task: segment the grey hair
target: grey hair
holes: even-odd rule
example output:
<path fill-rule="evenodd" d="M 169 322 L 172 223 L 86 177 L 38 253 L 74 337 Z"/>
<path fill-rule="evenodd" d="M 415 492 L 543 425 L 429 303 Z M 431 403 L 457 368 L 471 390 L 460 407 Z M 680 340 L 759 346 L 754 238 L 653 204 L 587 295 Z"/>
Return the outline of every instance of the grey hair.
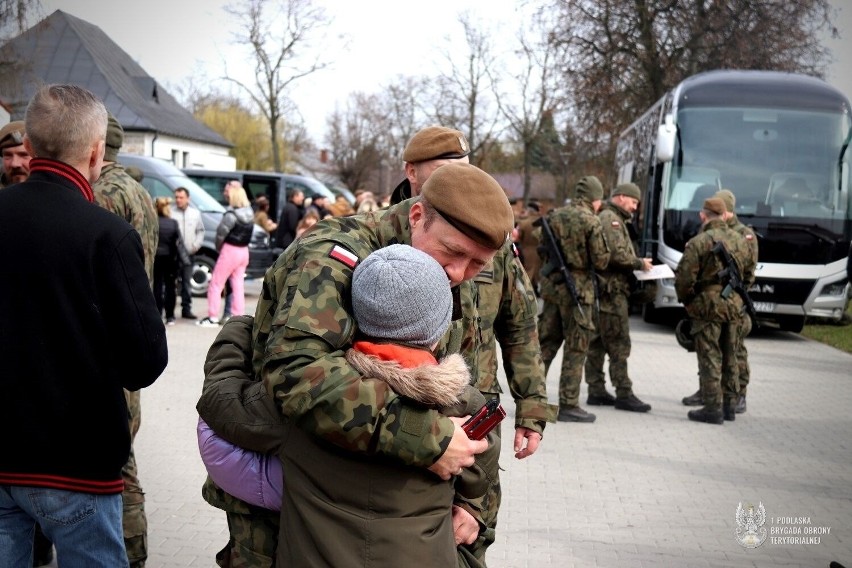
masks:
<path fill-rule="evenodd" d="M 46 85 L 38 89 L 28 105 L 25 118 L 26 132 L 32 146 L 34 157 L 50 158 L 70 164 L 76 164 L 87 158 L 94 144 L 105 140 L 108 114 L 102 101 L 89 91 L 78 85 L 65 85 Z"/>

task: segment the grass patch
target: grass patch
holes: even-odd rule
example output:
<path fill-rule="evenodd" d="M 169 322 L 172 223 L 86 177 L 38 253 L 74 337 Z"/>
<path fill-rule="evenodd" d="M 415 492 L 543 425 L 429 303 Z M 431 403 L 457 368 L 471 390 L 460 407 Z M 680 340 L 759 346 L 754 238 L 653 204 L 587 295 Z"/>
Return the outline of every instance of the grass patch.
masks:
<path fill-rule="evenodd" d="M 847 304 L 847 310 L 845 316 L 840 322 L 835 324 L 817 323 L 807 323 L 801 333 L 804 336 L 826 344 L 851 354 L 852 352 L 852 302 Z"/>

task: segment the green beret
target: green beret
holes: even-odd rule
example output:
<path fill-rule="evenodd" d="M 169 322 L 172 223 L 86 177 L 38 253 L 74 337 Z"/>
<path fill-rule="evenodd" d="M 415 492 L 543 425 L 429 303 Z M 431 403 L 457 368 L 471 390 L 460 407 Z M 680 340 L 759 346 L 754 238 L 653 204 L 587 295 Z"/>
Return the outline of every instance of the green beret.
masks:
<path fill-rule="evenodd" d="M 403 161 L 413 163 L 441 159 L 458 159 L 467 156 L 470 152 L 469 145 L 461 131 L 438 126 L 431 126 L 420 130 L 410 139 L 403 153 Z"/>
<path fill-rule="evenodd" d="M 5 125 L 0 131 L 0 149 L 10 148 L 23 144 L 23 137 L 25 132 L 24 121 L 14 121 Z"/>
<path fill-rule="evenodd" d="M 117 159 L 117 155 L 123 143 L 123 136 L 124 132 L 120 124 L 114 116 L 110 113 L 108 113 L 108 121 L 106 135 L 106 146 L 104 158 L 105 161 L 115 162 Z"/>
<path fill-rule="evenodd" d="M 703 205 L 703 209 L 709 212 L 711 212 L 719 216 L 723 216 L 726 212 L 725 204 L 723 200 L 717 197 L 713 197 L 705 200 Z"/>
<path fill-rule="evenodd" d="M 719 198 L 724 202 L 727 212 L 735 212 L 735 202 L 736 202 L 734 194 L 730 190 L 726 189 L 722 189 L 713 195 L 714 198 Z"/>
<path fill-rule="evenodd" d="M 454 162 L 439 167 L 431 174 L 422 187 L 421 195 L 448 223 L 479 244 L 497 250 L 505 244 L 514 226 L 514 216 L 506 194 L 494 178 L 475 166 L 461 162 Z"/>
<path fill-rule="evenodd" d="M 601 200 L 603 197 L 603 186 L 597 177 L 593 176 L 586 176 L 581 178 L 575 187 L 575 197 L 583 197 L 591 201 Z"/>
<path fill-rule="evenodd" d="M 641 199 L 641 192 L 638 186 L 632 183 L 622 183 L 617 186 L 612 192 L 611 196 L 623 195 L 639 200 Z"/>

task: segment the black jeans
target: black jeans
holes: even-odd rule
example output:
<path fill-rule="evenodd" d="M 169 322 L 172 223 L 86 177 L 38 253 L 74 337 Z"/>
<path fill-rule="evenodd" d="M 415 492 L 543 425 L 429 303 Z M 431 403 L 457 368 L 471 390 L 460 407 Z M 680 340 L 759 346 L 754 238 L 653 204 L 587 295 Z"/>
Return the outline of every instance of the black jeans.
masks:
<path fill-rule="evenodd" d="M 190 262 L 187 266 L 179 262 L 179 268 L 181 284 L 180 289 L 182 314 L 183 312 L 185 314 L 191 312 L 192 295 L 191 292 L 192 266 L 192 256 L 190 256 Z"/>

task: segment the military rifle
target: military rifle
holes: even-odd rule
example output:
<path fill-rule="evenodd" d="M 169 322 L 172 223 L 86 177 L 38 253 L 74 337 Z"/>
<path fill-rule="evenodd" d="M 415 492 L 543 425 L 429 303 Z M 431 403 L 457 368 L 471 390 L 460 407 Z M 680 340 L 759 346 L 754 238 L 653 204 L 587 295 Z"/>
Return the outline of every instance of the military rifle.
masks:
<path fill-rule="evenodd" d="M 733 291 L 737 292 L 742 298 L 748 313 L 756 326 L 757 322 L 757 316 L 755 308 L 740 274 L 739 268 L 722 241 L 716 241 L 711 250 L 721 262 L 724 268 L 716 273 L 725 285 L 723 290 L 721 296 L 726 299 L 730 296 Z"/>
<path fill-rule="evenodd" d="M 545 215 L 543 215 L 533 222 L 533 226 L 541 227 L 545 247 L 547 251 L 549 262 L 552 271 L 554 263 L 562 276 L 565 284 L 568 289 L 573 301 L 578 308 L 581 314 L 585 317 L 579 297 L 575 282 L 565 262 L 563 254 L 558 242 L 547 220 Z M 545 276 L 549 273 L 545 272 Z"/>

